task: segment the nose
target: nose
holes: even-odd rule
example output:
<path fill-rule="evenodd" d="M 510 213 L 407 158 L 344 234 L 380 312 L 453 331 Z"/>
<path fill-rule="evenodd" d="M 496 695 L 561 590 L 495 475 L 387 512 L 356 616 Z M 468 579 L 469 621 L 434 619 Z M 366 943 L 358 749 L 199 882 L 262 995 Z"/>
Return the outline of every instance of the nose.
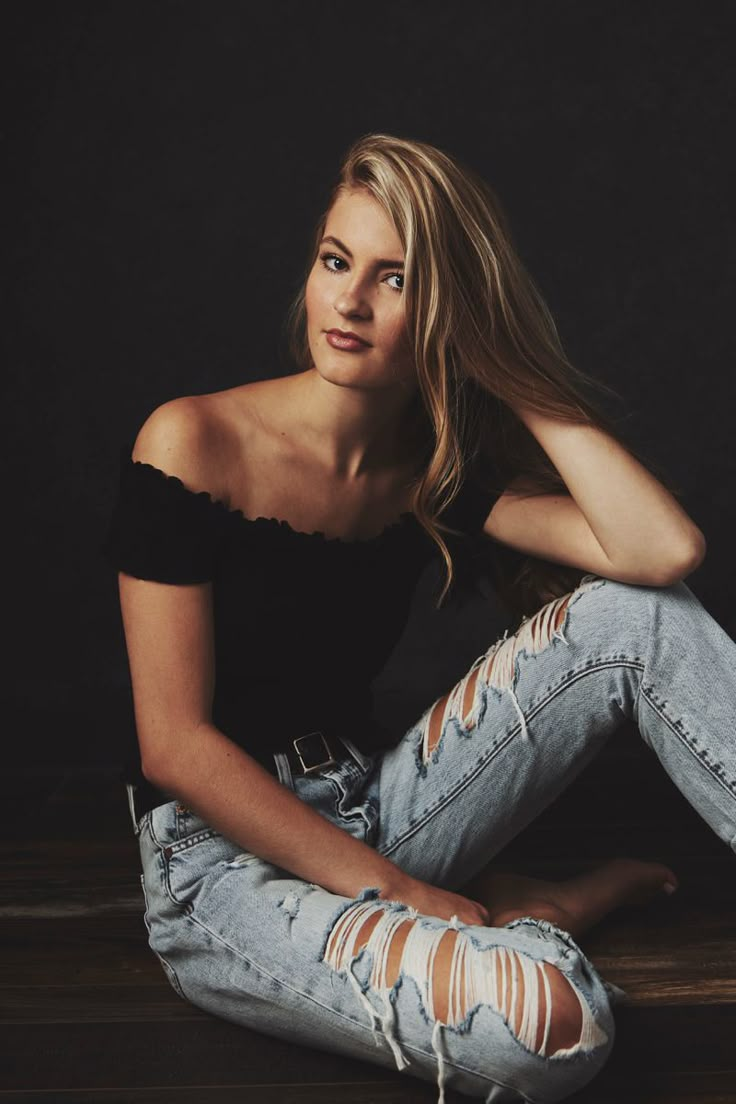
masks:
<path fill-rule="evenodd" d="M 370 314 L 371 307 L 364 294 L 361 283 L 357 280 L 351 283 L 342 283 L 335 301 L 335 308 L 340 315 L 347 317 L 356 317 L 367 318 Z"/>

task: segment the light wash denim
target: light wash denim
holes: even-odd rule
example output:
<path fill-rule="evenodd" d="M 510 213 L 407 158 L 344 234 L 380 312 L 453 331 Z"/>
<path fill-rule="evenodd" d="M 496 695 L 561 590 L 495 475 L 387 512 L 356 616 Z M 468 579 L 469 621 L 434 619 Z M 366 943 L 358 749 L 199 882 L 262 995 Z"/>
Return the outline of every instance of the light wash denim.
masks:
<path fill-rule="evenodd" d="M 486 1102 L 557 1102 L 585 1085 L 603 1066 L 615 1041 L 612 1007 L 622 992 L 602 980 L 570 935 L 546 921 L 524 916 L 498 929 L 423 916 L 402 903 L 378 899 L 379 887 L 367 886 L 352 900 L 295 877 L 223 837 L 194 813 L 173 801 L 133 819 L 141 853 L 149 941 L 176 993 L 201 1009 L 264 1033 L 390 1067 L 438 1084 L 441 1101 L 445 1085 Z M 447 701 L 437 742 L 428 743 L 428 723 L 439 698 L 394 748 L 368 756 L 349 740 L 350 718 L 345 718 L 344 756 L 319 774 L 292 777 L 286 758 L 276 758 L 281 781 L 341 828 L 372 846 L 414 877 L 456 892 L 571 782 L 627 717 L 631 718 L 679 788 L 723 840 L 734 848 L 736 826 L 736 646 L 683 581 L 667 587 L 635 586 L 588 574 L 570 594 L 548 603 L 476 660 Z M 547 1054 L 546 1037 L 554 1002 L 546 995 L 544 962 L 559 969 L 581 1002 L 581 1040 L 568 1049 Z M 436 942 L 450 928 L 455 929 L 453 999 L 445 1023 L 433 1016 L 431 975 Z M 392 931 L 406 919 L 414 920 L 395 983 L 387 987 L 382 972 Z M 351 944 L 362 919 L 380 913 L 381 920 L 362 949 Z M 524 993 L 524 1022 L 504 993 Z M 476 671 L 471 703 L 464 691 Z"/>

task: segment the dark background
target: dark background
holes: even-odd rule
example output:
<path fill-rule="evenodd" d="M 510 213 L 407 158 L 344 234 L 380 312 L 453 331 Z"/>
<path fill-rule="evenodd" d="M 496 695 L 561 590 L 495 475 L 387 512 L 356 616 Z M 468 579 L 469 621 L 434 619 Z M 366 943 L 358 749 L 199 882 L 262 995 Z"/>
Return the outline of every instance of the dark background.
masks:
<path fill-rule="evenodd" d="M 734 265 L 734 4 L 729 2 L 522 2 L 350 4 L 333 2 L 97 2 L 26 3 L 3 10 L 6 294 L 4 435 L 6 467 L 5 678 L 2 700 L 7 754 L 20 762 L 113 763 L 132 715 L 115 577 L 98 554 L 111 508 L 120 448 L 161 401 L 290 372 L 282 332 L 283 316 L 302 276 L 313 226 L 344 151 L 361 133 L 381 131 L 432 142 L 473 166 L 492 183 L 509 214 L 520 255 L 545 295 L 571 360 L 618 390 L 627 433 L 683 488 L 683 505 L 707 536 L 709 555 L 687 583 L 731 636 L 736 636 L 733 559 Z M 504 630 L 504 614 L 491 595 L 457 614 L 432 616 L 420 585 L 411 624 L 379 684 L 384 709 L 406 724 Z"/>

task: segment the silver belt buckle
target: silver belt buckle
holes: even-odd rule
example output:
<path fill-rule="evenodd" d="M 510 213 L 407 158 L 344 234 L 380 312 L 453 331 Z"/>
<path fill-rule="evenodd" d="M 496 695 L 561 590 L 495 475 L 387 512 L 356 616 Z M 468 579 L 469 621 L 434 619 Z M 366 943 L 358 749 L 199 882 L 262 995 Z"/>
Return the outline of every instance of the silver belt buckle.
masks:
<path fill-rule="evenodd" d="M 292 742 L 302 767 L 303 772 L 305 775 L 326 767 L 336 762 L 327 743 L 323 733 L 318 730 L 296 738 Z M 300 742 L 312 739 L 318 736 L 321 740 L 328 757 L 322 761 L 317 763 L 312 763 L 309 767 L 305 762 L 302 752 L 299 747 Z"/>

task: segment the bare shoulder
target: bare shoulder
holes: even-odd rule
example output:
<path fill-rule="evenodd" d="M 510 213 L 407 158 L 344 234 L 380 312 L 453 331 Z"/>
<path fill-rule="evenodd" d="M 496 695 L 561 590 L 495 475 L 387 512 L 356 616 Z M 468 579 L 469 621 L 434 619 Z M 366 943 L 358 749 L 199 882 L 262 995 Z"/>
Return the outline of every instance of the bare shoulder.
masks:
<path fill-rule="evenodd" d="M 205 490 L 218 497 L 225 497 L 229 461 L 246 430 L 245 421 L 235 405 L 230 390 L 205 394 L 177 397 L 155 408 L 140 428 L 132 450 L 132 459 L 149 464 L 180 479 L 192 490 Z"/>
<path fill-rule="evenodd" d="M 140 428 L 135 441 L 132 454 L 134 460 L 151 464 L 171 474 L 181 475 L 194 473 L 206 446 L 210 430 L 207 407 L 202 396 L 184 396 L 166 402 L 154 409 Z"/>

